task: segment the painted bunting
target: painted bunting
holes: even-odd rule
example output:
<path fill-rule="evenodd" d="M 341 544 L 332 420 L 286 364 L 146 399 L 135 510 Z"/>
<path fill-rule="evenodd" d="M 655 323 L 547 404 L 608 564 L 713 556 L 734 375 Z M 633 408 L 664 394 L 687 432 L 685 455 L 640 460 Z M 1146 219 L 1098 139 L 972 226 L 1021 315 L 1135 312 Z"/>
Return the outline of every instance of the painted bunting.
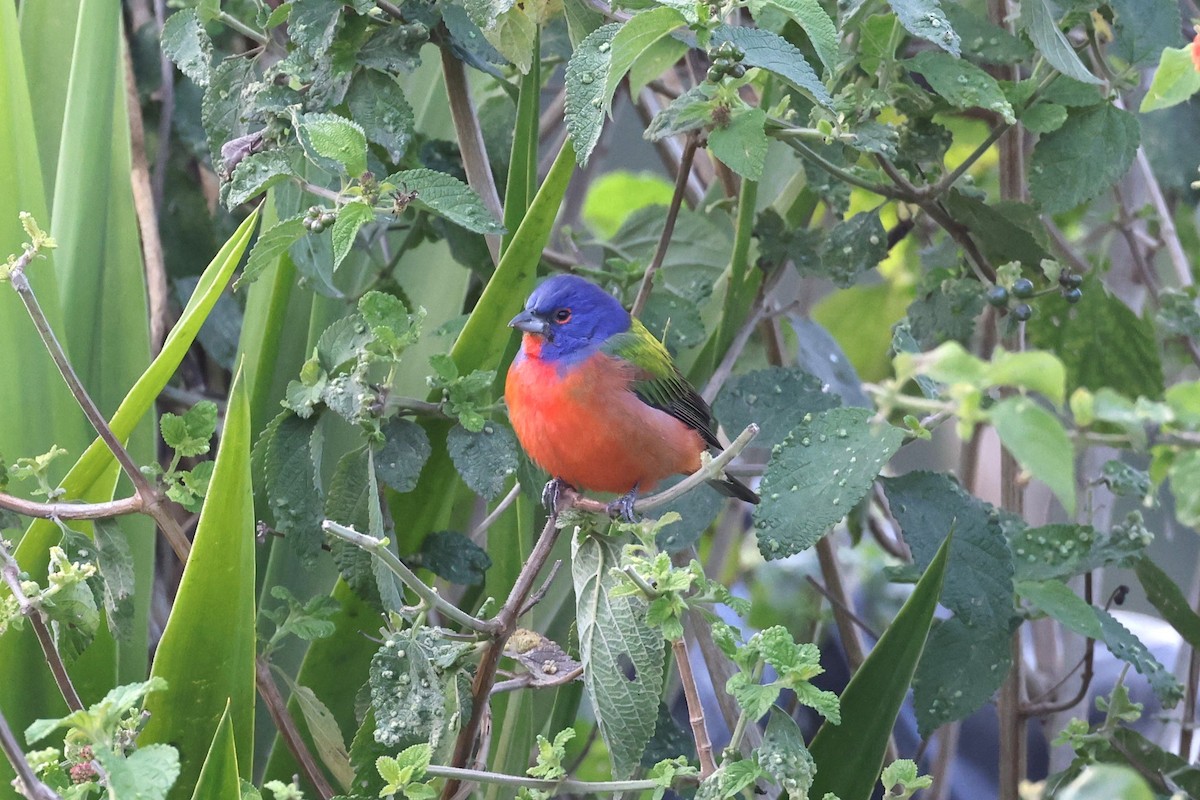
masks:
<path fill-rule="evenodd" d="M 623 495 L 608 506 L 610 513 L 632 521 L 636 496 L 672 474 L 696 472 L 701 466 L 701 453 L 720 448 L 710 408 L 676 368 L 663 344 L 624 309 L 618 300 L 591 282 L 574 275 L 559 275 L 546 280 L 529 296 L 524 309 L 508 325 L 523 332 L 521 349 L 508 371 L 505 395 L 514 431 L 529 456 L 553 477 L 542 499 L 552 505 L 562 485 Z M 726 477 L 709 483 L 722 493 L 754 504 L 760 497 L 735 479 Z"/>

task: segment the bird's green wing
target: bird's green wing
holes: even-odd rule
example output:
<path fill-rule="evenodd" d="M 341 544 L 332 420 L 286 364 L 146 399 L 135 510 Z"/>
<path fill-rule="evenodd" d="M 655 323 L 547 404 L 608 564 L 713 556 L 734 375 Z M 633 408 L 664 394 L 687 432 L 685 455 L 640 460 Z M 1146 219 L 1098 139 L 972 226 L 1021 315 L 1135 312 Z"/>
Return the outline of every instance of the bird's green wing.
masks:
<path fill-rule="evenodd" d="M 666 347 L 635 318 L 628 331 L 610 338 L 603 347 L 604 352 L 632 363 L 639 371 L 639 377 L 634 380 L 632 389 L 642 401 L 671 415 L 697 431 L 711 447 L 721 448 L 715 433 L 710 408 L 676 368 Z"/>

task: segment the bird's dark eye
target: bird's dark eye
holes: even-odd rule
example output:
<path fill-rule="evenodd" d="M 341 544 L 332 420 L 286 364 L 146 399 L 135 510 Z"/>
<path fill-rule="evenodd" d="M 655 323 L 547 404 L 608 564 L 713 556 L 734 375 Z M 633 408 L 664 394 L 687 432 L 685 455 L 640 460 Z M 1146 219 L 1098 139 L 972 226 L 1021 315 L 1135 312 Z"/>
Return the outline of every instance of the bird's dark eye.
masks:
<path fill-rule="evenodd" d="M 571 310 L 567 308 L 561 308 L 554 312 L 554 318 L 556 322 L 560 324 L 565 323 L 571 319 Z"/>

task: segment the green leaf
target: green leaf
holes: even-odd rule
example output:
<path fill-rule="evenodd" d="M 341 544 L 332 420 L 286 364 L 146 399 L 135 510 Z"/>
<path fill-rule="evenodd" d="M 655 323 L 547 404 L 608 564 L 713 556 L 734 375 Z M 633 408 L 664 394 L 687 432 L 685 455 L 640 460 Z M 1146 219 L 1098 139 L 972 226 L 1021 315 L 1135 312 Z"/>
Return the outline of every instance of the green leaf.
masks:
<path fill-rule="evenodd" d="M 1200 648 L 1200 617 L 1192 608 L 1179 586 L 1157 565 L 1149 557 L 1143 556 L 1137 560 L 1135 570 L 1149 600 L 1169 624 L 1194 648 Z"/>
<path fill-rule="evenodd" d="M 776 74 L 818 105 L 832 109 L 833 99 L 799 49 L 779 35 L 758 28 L 736 27 L 722 24 L 712 33 L 712 44 L 719 45 L 727 41 L 743 49 L 744 55 L 741 63 L 748 67 L 758 67 Z"/>
<path fill-rule="evenodd" d="M 231 710 L 239 765 L 252 763 L 255 669 L 255 522 L 250 467 L 250 416 L 244 381 L 238 372 L 231 389 L 225 423 L 209 494 L 201 513 L 193 545 L 174 604 L 155 655 L 151 675 L 166 678 L 171 691 L 152 695 L 145 706 L 152 714 L 141 735 L 142 742 L 172 742 L 180 749 L 182 788 L 194 786 L 204 758 L 227 704 Z"/>
<path fill-rule="evenodd" d="M 181 773 L 180 755 L 173 746 L 162 744 L 143 745 L 124 758 L 105 748 L 99 748 L 95 754 L 107 776 L 108 791 L 111 797 L 128 797 L 140 800 L 161 800 L 168 797 L 168 789 L 175 788 L 171 796 L 179 796 L 189 786 L 177 780 Z"/>
<path fill-rule="evenodd" d="M 769 367 L 765 369 L 734 376 L 726 382 L 713 407 L 717 417 L 722 421 L 727 430 L 735 435 L 753 421 L 761 427 L 754 443 L 759 446 L 772 446 L 781 442 L 808 414 L 825 411 L 841 404 L 837 396 L 827 392 L 819 379 L 798 368 Z"/>
<path fill-rule="evenodd" d="M 1176 501 L 1175 513 L 1180 522 L 1190 527 L 1200 527 L 1200 451 L 1190 450 L 1178 454 L 1172 463 L 1168 473 L 1171 483 L 1171 489 Z"/>
<path fill-rule="evenodd" d="M 805 796 L 813 782 L 816 768 L 811 755 L 805 745 L 802 733 L 792 717 L 778 708 L 772 708 L 762 742 L 756 753 L 759 768 L 773 779 L 792 796 Z"/>
<path fill-rule="evenodd" d="M 232 209 L 244 203 L 290 176 L 295 175 L 292 163 L 297 154 L 297 147 L 284 147 L 250 154 L 240 160 L 234 169 L 229 183 L 223 189 L 227 192 L 224 201 L 227 208 Z"/>
<path fill-rule="evenodd" d="M 352 118 L 361 125 L 368 140 L 382 147 L 393 164 L 398 163 L 404 155 L 414 134 L 415 119 L 413 111 L 399 85 L 392 76 L 371 70 L 364 70 L 357 75 L 350 84 L 346 100 Z"/>
<path fill-rule="evenodd" d="M 639 13 L 628 20 L 611 39 L 609 55 L 610 62 L 606 75 L 603 97 L 604 112 L 610 112 L 613 97 L 622 79 L 639 57 L 660 40 L 687 23 L 680 12 L 668 6 L 659 6 Z"/>
<path fill-rule="evenodd" d="M 1155 72 L 1149 88 L 1139 108 L 1140 114 L 1171 107 L 1187 100 L 1200 89 L 1200 71 L 1196 70 L 1191 53 L 1191 44 L 1180 48 L 1163 49 L 1160 62 Z"/>
<path fill-rule="evenodd" d="M 751 0 L 749 7 L 756 20 L 765 9 L 774 8 L 785 14 L 804 30 L 826 70 L 831 73 L 836 68 L 839 58 L 839 38 L 837 29 L 833 21 L 816 0 Z"/>
<path fill-rule="evenodd" d="M 206 757 L 200 771 L 191 800 L 224 800 L 240 797 L 240 782 L 235 739 L 228 702 L 215 731 Z"/>
<path fill-rule="evenodd" d="M 232 286 L 235 291 L 243 285 L 247 285 L 257 280 L 263 272 L 276 264 L 278 258 L 289 250 L 291 246 L 308 232 L 303 225 L 303 214 L 281 221 L 259 236 L 242 273 Z"/>
<path fill-rule="evenodd" d="M 456 692 L 450 690 L 461 674 L 457 662 L 473 649 L 469 643 L 444 639 L 441 629 L 420 627 L 390 634 L 372 660 L 370 670 L 370 694 L 375 716 L 375 740 L 387 746 L 404 748 L 423 743 L 437 751 L 455 714 L 471 712 L 457 707 Z"/>
<path fill-rule="evenodd" d="M 931 350 L 948 341 L 968 344 L 976 329 L 976 320 L 983 308 L 985 300 L 978 281 L 973 279 L 947 279 L 938 282 L 928 294 L 919 294 L 909 307 L 908 314 L 910 332 L 920 350 Z"/>
<path fill-rule="evenodd" d="M 487 552 L 461 533 L 450 531 L 439 531 L 428 534 L 422 543 L 420 555 L 422 566 L 449 582 L 465 585 L 479 585 L 485 580 L 487 570 L 491 567 L 492 561 Z"/>
<path fill-rule="evenodd" d="M 1010 547 L 1014 554 L 1017 579 L 1025 581 L 1041 581 L 1055 578 L 1064 579 L 1111 564 L 1120 564 L 1142 552 L 1153 538 L 1140 524 L 1115 524 L 1109 533 L 1098 532 L 1089 526 L 1058 524 L 1020 530 L 1011 536 Z"/>
<path fill-rule="evenodd" d="M 1110 294 L 1097 280 L 1086 280 L 1082 288 L 1083 298 L 1073 306 L 1057 295 L 1038 299 L 1038 315 L 1026 326 L 1032 341 L 1037 347 L 1055 352 L 1065 363 L 1067 370 L 1067 396 L 1081 387 L 1096 391 L 1109 387 L 1119 387 L 1122 393 L 1131 397 L 1162 398 L 1164 389 L 1163 371 L 1152 325 L 1139 317 L 1119 298 Z"/>
<path fill-rule="evenodd" d="M 343 3 L 338 0 L 293 0 L 288 21 L 288 33 L 291 40 L 297 47 L 315 57 L 320 57 L 326 54 L 333 43 L 334 37 L 341 22 Z"/>
<path fill-rule="evenodd" d="M 128 637 L 134 619 L 135 567 L 125 535 L 113 520 L 98 520 L 93 523 L 93 532 L 96 549 L 96 563 L 104 582 L 103 599 L 107 623 L 116 638 L 121 639 Z"/>
<path fill-rule="evenodd" d="M 887 233 L 883 227 L 877 210 L 861 212 L 837 223 L 829 230 L 819 250 L 820 274 L 831 279 L 838 286 L 844 288 L 852 286 L 862 274 L 876 267 L 888 254 Z"/>
<path fill-rule="evenodd" d="M 1046 59 L 1048 63 L 1064 75 L 1084 83 L 1093 84 L 1101 84 L 1100 79 L 1093 75 L 1084 65 L 1060 29 L 1050 10 L 1046 0 L 1028 0 L 1021 5 L 1020 23 L 1037 49 Z"/>
<path fill-rule="evenodd" d="M 366 292 L 359 300 L 358 306 L 359 313 L 377 343 L 392 355 L 397 355 L 409 346 L 415 343 L 420 333 L 420 318 L 409 314 L 404 301 L 394 295 L 375 290 Z"/>
<path fill-rule="evenodd" d="M 954 530 L 955 548 L 947 567 L 941 603 L 954 612 L 968 625 L 1006 632 L 1013 613 L 1012 599 L 1014 564 L 991 506 L 967 493 L 948 474 L 914 471 L 899 477 L 881 479 L 891 508 L 918 567 L 930 563 L 949 532 Z"/>
<path fill-rule="evenodd" d="M 735 111 L 727 126 L 713 128 L 709 136 L 708 143 L 709 151 L 727 166 L 745 179 L 757 181 L 761 178 L 769 144 L 765 130 L 766 112 L 759 108 L 746 108 Z"/>
<path fill-rule="evenodd" d="M 367 146 L 365 132 L 359 124 L 338 115 L 326 113 L 310 113 L 296 116 L 295 123 L 297 136 L 307 155 L 321 168 L 333 173 L 344 173 L 352 177 L 357 177 L 367 170 L 366 155 Z"/>
<path fill-rule="evenodd" d="M 1106 611 L 1099 608 L 1093 608 L 1102 629 L 1104 642 L 1113 655 L 1130 664 L 1146 678 L 1156 696 L 1165 709 L 1173 708 L 1183 696 L 1183 688 L 1175 678 L 1153 655 L 1144 643 Z"/>
<path fill-rule="evenodd" d="M 1016 121 L 1013 109 L 997 81 L 982 69 L 968 62 L 944 52 L 925 51 L 904 62 L 916 72 L 924 76 L 934 90 L 957 109 L 981 108 L 994 112 L 1011 124 Z"/>
<path fill-rule="evenodd" d="M 1015 586 L 1017 593 L 1024 599 L 1029 601 L 1038 609 L 1059 622 L 1068 629 L 1089 638 L 1098 639 L 1102 637 L 1103 632 L 1092 607 L 1063 582 L 1056 580 L 1047 581 L 1020 581 Z"/>
<path fill-rule="evenodd" d="M 1020 114 L 1020 121 L 1025 128 L 1033 133 L 1046 134 L 1061 128 L 1068 116 L 1068 111 L 1066 107 L 1055 103 L 1040 102 Z"/>
<path fill-rule="evenodd" d="M 161 45 L 163 52 L 193 83 L 202 88 L 208 85 L 210 67 L 212 56 L 212 44 L 194 9 L 182 9 L 171 15 L 162 26 Z"/>
<path fill-rule="evenodd" d="M 961 54 L 959 34 L 952 28 L 949 20 L 942 10 L 939 0 L 890 0 L 890 5 L 901 25 L 911 34 L 929 41 L 956 57 Z"/>
<path fill-rule="evenodd" d="M 1110 0 L 1109 4 L 1114 13 L 1115 41 L 1109 46 L 1109 53 L 1135 66 L 1144 66 L 1153 62 L 1163 50 L 1179 44 L 1182 40 L 1180 24 L 1180 7 L 1174 0 Z"/>
<path fill-rule="evenodd" d="M 646 745 L 654 733 L 660 696 L 663 688 L 664 641 L 660 632 L 646 623 L 646 599 L 637 595 L 618 596 L 612 591 L 621 583 L 611 572 L 620 566 L 620 540 L 580 531 L 573 539 L 571 564 L 576 596 L 576 620 L 585 686 L 591 699 L 598 726 L 612 758 L 614 777 L 624 780 L 637 768 Z"/>
<path fill-rule="evenodd" d="M 954 3 L 947 3 L 943 11 L 953 28 L 960 35 L 963 57 L 989 64 L 1010 64 L 1028 61 L 1033 55 L 1032 48 L 1022 39 L 995 24 L 982 14 Z"/>
<path fill-rule="evenodd" d="M 289 547 L 307 564 L 314 563 L 323 540 L 320 526 L 324 516 L 324 494 L 317 471 L 321 456 L 323 440 L 318 417 L 303 418 L 286 411 L 275 418 L 264 432 L 259 447 L 265 447 L 263 459 L 263 475 L 268 506 L 276 528 L 284 533 Z"/>
<path fill-rule="evenodd" d="M 322 762 L 344 791 L 350 791 L 355 777 L 343 737 L 337 722 L 328 708 L 311 689 L 296 682 L 283 670 L 276 668 L 273 672 L 284 681 L 301 711 L 306 726 Z"/>
<path fill-rule="evenodd" d="M 468 186 L 453 176 L 433 170 L 423 168 L 401 171 L 388 177 L 385 182 L 408 192 L 416 192 L 416 197 L 410 202 L 413 206 L 426 209 L 472 232 L 486 234 L 500 234 L 505 232 L 503 225 L 486 209 L 478 195 Z"/>
<path fill-rule="evenodd" d="M 988 410 L 988 416 L 1002 442 L 1025 470 L 1048 486 L 1062 504 L 1068 515 L 1074 516 L 1075 510 L 1074 453 L 1073 445 L 1062 424 L 1055 416 L 1027 397 L 1010 397 L 999 402 Z"/>
<path fill-rule="evenodd" d="M 585 166 L 599 139 L 605 115 L 605 94 L 612 58 L 612 43 L 623 24 L 614 22 L 602 26 L 588 35 L 575 50 L 568 63 L 565 77 L 566 95 L 564 112 L 567 130 L 579 164 Z"/>
<path fill-rule="evenodd" d="M 1007 628 L 999 631 L 982 626 L 969 626 L 958 616 L 938 623 L 931 632 L 913 682 L 913 700 L 920 734 L 926 736 L 944 724 L 965 718 L 980 708 L 990 700 L 1007 675 L 1011 661 L 1010 635 Z"/>
<path fill-rule="evenodd" d="M 1142 777 L 1132 768 L 1124 765 L 1102 764 L 1090 764 L 1085 766 L 1081 774 L 1057 794 L 1060 800 L 1110 800 L 1110 798 L 1120 798 L 1124 800 L 1153 800 L 1155 793 Z"/>
<path fill-rule="evenodd" d="M 373 208 L 365 202 L 356 200 L 341 207 L 338 214 L 332 230 L 333 256 L 333 267 L 335 271 L 349 253 L 357 237 L 359 229 L 364 225 L 374 220 L 375 213 Z"/>
<path fill-rule="evenodd" d="M 1066 122 L 1057 130 L 1042 137 L 1035 147 L 1031 164 L 1030 193 L 1047 213 L 1058 213 L 1069 210 L 1091 199 L 1110 187 L 1126 173 L 1132 163 L 1140 141 L 1140 127 L 1136 117 L 1105 102 L 1096 106 L 1070 111 Z M 1043 0 L 1032 0 L 1030 7 L 1037 7 Z"/>
<path fill-rule="evenodd" d="M 630 90 L 635 96 L 651 82 L 656 79 L 678 62 L 690 49 L 687 44 L 673 37 L 668 37 L 659 40 L 644 51 L 629 70 L 629 82 Z"/>
<path fill-rule="evenodd" d="M 209 451 L 209 443 L 216 430 L 218 409 L 215 403 L 205 400 L 196 404 L 181 417 L 171 413 L 163 413 L 160 423 L 164 443 L 182 457 L 192 457 L 205 454 Z"/>
<path fill-rule="evenodd" d="M 486 499 L 493 499 L 502 491 L 510 476 L 515 473 L 518 465 L 516 440 L 509 427 L 493 422 L 486 425 L 480 432 L 474 433 L 459 425 L 450 430 L 447 440 L 447 448 L 455 466 L 467 486 Z"/>
<path fill-rule="evenodd" d="M 951 539 L 947 538 L 910 596 L 841 694 L 842 725 L 824 723 L 808 748 L 816 766 L 816 776 L 808 796 L 821 798 L 831 791 L 843 800 L 869 800 L 880 772 L 894 724 L 925 646 L 925 641 L 941 591 Z"/>
<path fill-rule="evenodd" d="M 760 487 L 763 502 L 753 511 L 760 552 L 769 560 L 795 554 L 815 544 L 831 526 L 846 515 L 866 494 L 875 478 L 900 445 L 904 433 L 887 425 L 877 430 L 870 423 L 871 412 L 860 408 L 835 408 L 805 417 L 782 444 L 775 446 Z"/>
<path fill-rule="evenodd" d="M 396 492 L 409 492 L 415 488 L 422 469 L 431 454 L 431 445 L 424 429 L 415 423 L 404 419 L 393 419 L 382 427 L 381 432 L 385 439 L 384 445 L 375 453 L 375 470 L 379 479 Z"/>
<path fill-rule="evenodd" d="M 996 263 L 1019 261 L 1029 270 L 1040 270 L 1041 261 L 1052 256 L 1039 240 L 1042 224 L 1035 209 L 1029 204 L 1006 202 L 988 204 L 955 190 L 948 193 L 944 201 L 949 212 L 955 219 L 968 227 L 977 239 L 985 255 Z"/>
<path fill-rule="evenodd" d="M 712 124 L 715 109 L 722 104 L 716 98 L 716 88 L 708 83 L 701 83 L 676 98 L 655 116 L 644 132 L 644 138 L 654 143 L 668 137 L 702 129 Z"/>

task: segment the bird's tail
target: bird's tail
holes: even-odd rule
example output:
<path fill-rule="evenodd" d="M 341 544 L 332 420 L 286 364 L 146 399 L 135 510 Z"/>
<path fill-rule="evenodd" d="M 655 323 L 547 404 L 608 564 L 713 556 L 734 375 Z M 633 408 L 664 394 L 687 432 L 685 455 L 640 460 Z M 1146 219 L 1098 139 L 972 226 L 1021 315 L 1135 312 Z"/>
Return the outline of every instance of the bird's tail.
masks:
<path fill-rule="evenodd" d="M 715 479 L 707 481 L 709 485 L 723 495 L 741 500 L 753 504 L 759 504 L 761 497 L 743 483 L 734 478 L 727 477 L 719 480 Z"/>

